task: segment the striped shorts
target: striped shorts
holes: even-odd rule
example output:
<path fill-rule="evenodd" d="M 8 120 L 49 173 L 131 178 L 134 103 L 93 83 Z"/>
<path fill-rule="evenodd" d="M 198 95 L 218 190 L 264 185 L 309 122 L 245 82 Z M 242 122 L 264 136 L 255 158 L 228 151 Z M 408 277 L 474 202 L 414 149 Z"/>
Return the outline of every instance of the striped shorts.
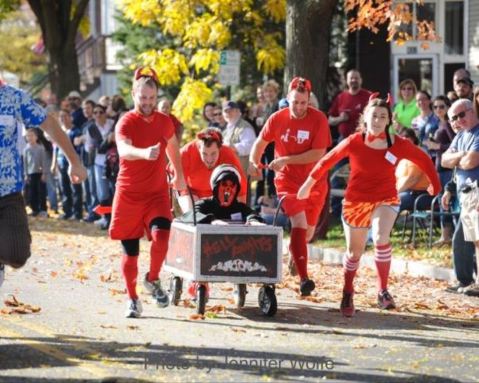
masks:
<path fill-rule="evenodd" d="M 14 193 L 6 196 L 0 197 L 0 239 L 1 243 L 0 250 L 0 262 L 15 268 L 22 267 L 31 255 L 30 247 L 31 243 L 31 235 L 29 230 L 28 223 L 23 196 L 19 193 Z"/>
<path fill-rule="evenodd" d="M 371 228 L 371 218 L 376 208 L 380 206 L 389 206 L 397 212 L 399 212 L 400 199 L 396 196 L 379 202 L 351 202 L 343 199 L 343 206 L 342 211 L 343 221 L 349 226 L 355 228 Z"/>

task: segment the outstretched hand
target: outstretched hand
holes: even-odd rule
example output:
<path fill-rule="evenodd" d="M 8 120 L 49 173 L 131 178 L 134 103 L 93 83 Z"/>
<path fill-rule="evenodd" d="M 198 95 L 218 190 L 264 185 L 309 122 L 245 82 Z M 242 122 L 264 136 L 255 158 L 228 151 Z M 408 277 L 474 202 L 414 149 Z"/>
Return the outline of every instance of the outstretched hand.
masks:
<path fill-rule="evenodd" d="M 312 188 L 315 182 L 315 180 L 310 177 L 307 178 L 307 179 L 300 188 L 297 193 L 296 198 L 300 200 L 306 199 L 310 197 L 311 191 Z"/>

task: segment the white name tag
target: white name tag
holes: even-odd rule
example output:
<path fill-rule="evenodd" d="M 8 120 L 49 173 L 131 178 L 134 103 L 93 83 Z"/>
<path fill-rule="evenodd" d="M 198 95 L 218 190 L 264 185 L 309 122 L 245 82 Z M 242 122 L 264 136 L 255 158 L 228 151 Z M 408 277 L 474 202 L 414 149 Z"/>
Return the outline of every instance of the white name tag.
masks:
<path fill-rule="evenodd" d="M 0 125 L 5 126 L 9 126 L 14 124 L 14 117 L 10 115 L 0 115 Z"/>
<path fill-rule="evenodd" d="M 385 155 L 385 159 L 393 165 L 395 165 L 397 161 L 397 157 L 393 154 L 391 152 L 387 151 Z"/>
<path fill-rule="evenodd" d="M 298 129 L 297 135 L 298 139 L 302 139 L 305 140 L 309 139 L 309 133 L 310 133 L 309 131 L 299 130 Z"/>
<path fill-rule="evenodd" d="M 234 221 L 242 221 L 242 214 L 240 213 L 234 213 L 232 214 L 231 215 L 231 220 Z"/>

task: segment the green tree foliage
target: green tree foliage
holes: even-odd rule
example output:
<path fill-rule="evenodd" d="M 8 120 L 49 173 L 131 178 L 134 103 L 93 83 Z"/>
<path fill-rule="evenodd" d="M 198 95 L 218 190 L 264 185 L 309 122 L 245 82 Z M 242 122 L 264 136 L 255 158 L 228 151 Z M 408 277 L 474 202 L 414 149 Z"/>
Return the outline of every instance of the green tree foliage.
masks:
<path fill-rule="evenodd" d="M 219 55 L 223 49 L 239 49 L 242 53 L 242 66 L 248 65 L 247 73 L 253 73 L 250 77 L 255 78 L 254 72 L 272 76 L 284 67 L 284 23 L 286 8 L 286 0 L 255 1 L 251 0 L 171 0 L 150 1 L 120 0 L 123 15 L 134 24 L 156 28 L 166 40 L 167 44 L 160 44 L 142 52 L 132 60 L 130 71 L 136 65 L 150 65 L 157 71 L 162 86 L 180 85 L 180 91 L 174 105 L 174 111 L 185 121 L 190 120 L 196 111 L 200 110 L 205 102 L 212 99 L 216 78 L 219 68 Z"/>
<path fill-rule="evenodd" d="M 45 55 L 39 55 L 32 50 L 33 46 L 38 43 L 41 36 L 40 30 L 24 12 L 14 11 L 6 14 L 3 20 L 0 24 L 0 34 L 2 37 L 0 40 L 0 66 L 1 70 L 9 71 L 18 75 L 22 83 L 29 83 L 35 75 L 42 75 L 46 74 L 46 59 Z"/>

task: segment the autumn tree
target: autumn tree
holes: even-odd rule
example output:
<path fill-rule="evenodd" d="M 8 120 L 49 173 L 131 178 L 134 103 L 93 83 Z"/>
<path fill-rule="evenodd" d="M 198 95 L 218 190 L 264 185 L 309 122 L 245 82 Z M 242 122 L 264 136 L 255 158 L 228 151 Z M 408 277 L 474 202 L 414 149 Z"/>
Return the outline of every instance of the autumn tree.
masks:
<path fill-rule="evenodd" d="M 120 7 L 127 19 L 144 26 L 157 25 L 162 33 L 171 37 L 171 45 L 145 51 L 136 58 L 134 65 L 140 63 L 152 66 L 158 73 L 162 85 L 180 84 L 180 91 L 174 105 L 175 112 L 184 120 L 191 119 L 195 111 L 200 110 L 205 102 L 211 100 L 216 75 L 219 70 L 220 52 L 225 49 L 241 49 L 244 53 L 248 47 L 260 71 L 267 75 L 284 68 L 285 52 L 282 42 L 283 33 L 274 30 L 274 26 L 284 23 L 286 8 L 286 0 L 168 0 L 152 1 L 120 0 Z"/>
<path fill-rule="evenodd" d="M 163 34 L 172 36 L 175 44 L 145 51 L 134 60 L 135 64 L 141 63 L 153 66 L 159 73 L 160 80 L 163 85 L 180 84 L 181 90 L 174 106 L 175 112 L 187 121 L 212 95 L 211 86 L 219 68 L 219 50 L 251 46 L 258 68 L 266 75 L 285 68 L 284 77 L 286 85 L 294 75 L 302 75 L 312 80 L 314 90 L 321 102 L 325 100 L 331 31 L 331 23 L 338 1 L 343 1 L 348 15 L 349 29 L 353 31 L 364 27 L 375 32 L 380 24 L 388 24 L 389 38 L 401 42 L 411 38 L 398 26 L 415 22 L 419 32 L 417 38 L 430 40 L 436 38 L 433 26 L 420 20 L 414 20 L 408 6 L 413 3 L 422 3 L 422 0 L 413 0 L 396 3 L 391 0 L 269 0 L 264 1 L 244 0 L 166 0 L 152 1 L 120 0 L 120 7 L 127 19 L 145 26 L 157 25 Z M 282 33 L 272 33 L 264 27 L 268 22 L 281 23 L 286 20 L 286 46 L 280 45 Z M 233 36 L 239 36 L 240 46 L 232 46 Z M 242 21 L 235 24 L 234 20 Z"/>
<path fill-rule="evenodd" d="M 411 11 L 411 6 L 415 3 L 419 5 L 424 5 L 424 0 L 412 0 L 400 2 L 392 0 L 384 0 L 380 1 L 374 0 L 345 0 L 345 8 L 352 16 L 348 21 L 348 31 L 355 31 L 364 28 L 376 33 L 378 32 L 378 26 L 387 24 L 388 36 L 386 41 L 394 41 L 398 44 L 402 44 L 408 41 L 415 39 L 421 41 L 426 45 L 431 41 L 439 41 L 438 35 L 436 34 L 434 22 L 418 19 L 414 19 L 414 15 Z M 417 32 L 416 38 L 407 30 L 413 30 L 405 27 L 413 24 Z"/>
<path fill-rule="evenodd" d="M 52 91 L 60 98 L 64 97 L 69 91 L 79 89 L 80 82 L 78 60 L 76 48 L 76 42 L 78 31 L 86 10 L 89 0 L 27 0 L 39 23 L 48 57 L 48 70 L 50 83 Z"/>
<path fill-rule="evenodd" d="M 17 10 L 6 14 L 3 20 L 0 24 L 0 33 L 2 37 L 0 40 L 0 69 L 14 73 L 18 75 L 22 83 L 30 82 L 35 74 L 41 75 L 45 75 L 46 71 L 46 60 L 45 56 L 34 52 L 31 47 L 38 43 L 41 35 L 38 26 L 32 23 L 30 18 L 23 12 Z"/>

